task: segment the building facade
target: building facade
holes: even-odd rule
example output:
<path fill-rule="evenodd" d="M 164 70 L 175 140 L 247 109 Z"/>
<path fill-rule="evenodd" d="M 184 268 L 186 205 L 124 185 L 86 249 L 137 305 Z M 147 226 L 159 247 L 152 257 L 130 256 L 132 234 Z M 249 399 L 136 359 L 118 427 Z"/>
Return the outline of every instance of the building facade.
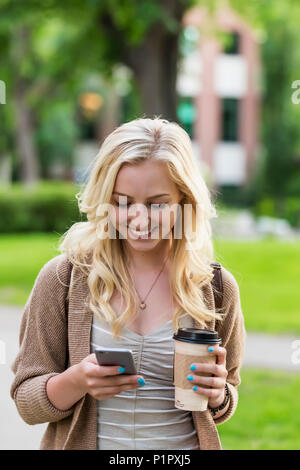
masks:
<path fill-rule="evenodd" d="M 247 184 L 252 173 L 259 146 L 258 132 L 259 128 L 260 82 L 259 44 L 249 26 L 231 10 L 226 9 L 218 11 L 213 24 L 204 8 L 195 7 L 184 16 L 184 29 L 181 45 L 182 56 L 177 81 L 177 90 L 179 98 L 178 111 L 178 118 L 192 139 L 196 157 L 207 170 L 213 186 L 242 186 Z"/>

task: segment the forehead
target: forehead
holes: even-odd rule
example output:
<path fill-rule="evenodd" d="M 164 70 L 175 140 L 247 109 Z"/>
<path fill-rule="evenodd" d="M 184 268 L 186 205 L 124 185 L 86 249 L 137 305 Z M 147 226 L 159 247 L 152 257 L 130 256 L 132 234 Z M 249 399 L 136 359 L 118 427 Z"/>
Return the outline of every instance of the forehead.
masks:
<path fill-rule="evenodd" d="M 158 194 L 168 192 L 176 192 L 177 190 L 175 183 L 171 179 L 168 172 L 167 165 L 163 162 L 151 161 L 147 161 L 136 165 L 125 163 L 119 171 L 115 182 L 114 191 L 119 191 L 128 194 L 145 194 L 151 192 L 151 194 Z"/>

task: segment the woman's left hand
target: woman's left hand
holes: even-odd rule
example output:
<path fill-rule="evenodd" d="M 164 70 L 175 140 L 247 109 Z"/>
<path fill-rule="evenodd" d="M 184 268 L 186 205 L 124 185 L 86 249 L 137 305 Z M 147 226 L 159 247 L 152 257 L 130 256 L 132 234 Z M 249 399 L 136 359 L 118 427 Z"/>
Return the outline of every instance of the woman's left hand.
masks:
<path fill-rule="evenodd" d="M 197 386 L 197 390 L 195 392 L 208 397 L 208 407 L 215 408 L 219 406 L 224 402 L 225 396 L 225 386 L 228 373 L 226 367 L 226 349 L 217 345 L 208 346 L 209 349 L 213 348 L 213 352 L 208 349 L 208 354 L 216 354 L 216 364 L 202 363 L 195 363 L 191 364 L 191 374 L 187 377 L 193 376 L 193 380 L 188 380 Z M 202 376 L 197 375 L 203 372 L 212 374 L 215 376 L 210 377 Z M 201 384 L 211 387 L 212 388 L 202 388 Z"/>

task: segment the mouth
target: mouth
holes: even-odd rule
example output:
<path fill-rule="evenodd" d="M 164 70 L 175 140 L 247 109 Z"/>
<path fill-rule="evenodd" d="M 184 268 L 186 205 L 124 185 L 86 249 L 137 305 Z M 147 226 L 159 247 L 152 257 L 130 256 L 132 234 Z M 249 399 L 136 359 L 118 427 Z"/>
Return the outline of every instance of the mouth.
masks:
<path fill-rule="evenodd" d="M 147 239 L 160 227 L 158 226 L 154 227 L 153 229 L 148 232 L 144 231 L 137 231 L 127 226 L 128 230 L 128 231 L 130 234 L 132 236 L 137 239 Z"/>

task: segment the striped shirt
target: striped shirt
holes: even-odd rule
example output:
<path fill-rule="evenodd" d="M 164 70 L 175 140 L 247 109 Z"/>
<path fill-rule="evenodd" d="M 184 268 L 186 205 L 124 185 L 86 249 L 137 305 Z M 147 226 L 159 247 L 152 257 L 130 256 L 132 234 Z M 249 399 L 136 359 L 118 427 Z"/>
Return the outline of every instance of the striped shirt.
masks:
<path fill-rule="evenodd" d="M 106 450 L 114 449 L 118 450 L 175 449 L 199 449 L 199 444 L 191 412 L 175 408 L 174 403 L 173 367 L 174 346 L 172 321 L 170 320 L 148 335 L 142 336 L 124 326 L 119 341 L 113 338 L 110 327 L 105 321 L 94 316 L 92 325 L 91 338 L 91 351 L 94 352 L 96 347 L 126 348 L 132 351 L 134 360 L 138 374 L 143 376 L 146 384 L 136 389 L 123 391 L 111 398 L 103 400 L 97 400 L 97 449 Z M 193 326 L 190 322 L 191 318 L 187 314 L 180 318 L 180 326 Z"/>

